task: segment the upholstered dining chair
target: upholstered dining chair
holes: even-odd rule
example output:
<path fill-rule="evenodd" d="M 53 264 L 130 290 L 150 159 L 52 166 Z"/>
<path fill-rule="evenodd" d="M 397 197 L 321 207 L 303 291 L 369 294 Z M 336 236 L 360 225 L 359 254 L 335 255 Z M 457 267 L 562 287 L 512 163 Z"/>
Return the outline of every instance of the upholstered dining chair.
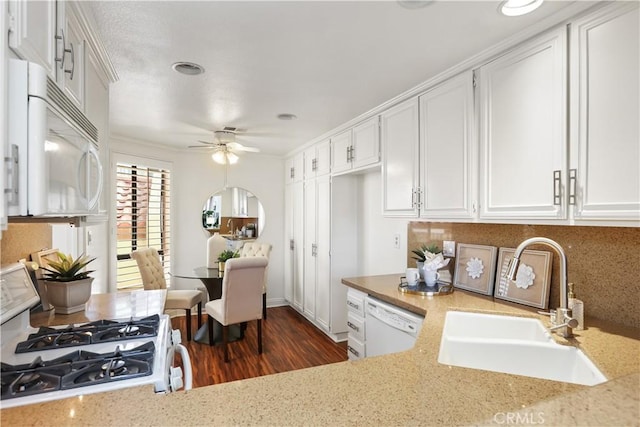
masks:
<path fill-rule="evenodd" d="M 242 257 L 228 260 L 225 264 L 225 269 L 222 284 L 222 293 L 221 298 L 207 302 L 205 308 L 208 318 L 209 339 L 210 345 L 214 344 L 213 328 L 214 330 L 213 319 L 222 325 L 222 337 L 225 362 L 229 362 L 228 345 L 228 326 L 232 325 L 257 320 L 257 336 L 258 354 L 262 354 L 262 310 L 261 297 L 263 290 L 264 277 L 268 260 L 264 257 Z"/>
<path fill-rule="evenodd" d="M 166 289 L 167 286 L 162 265 L 158 251 L 154 248 L 145 248 L 131 252 L 131 258 L 135 260 L 141 275 L 144 290 Z M 184 309 L 186 313 L 186 330 L 187 340 L 191 341 L 191 309 L 197 305 L 198 319 L 198 328 L 202 323 L 202 309 L 203 293 L 199 290 L 173 290 L 167 290 L 165 305 L 165 309 Z"/>
<path fill-rule="evenodd" d="M 246 242 L 242 247 L 240 251 L 240 257 L 248 257 L 259 256 L 267 258 L 268 261 L 272 247 L 272 245 L 267 243 L 253 242 Z M 265 271 L 265 276 L 264 280 L 262 300 L 263 308 L 263 319 L 267 319 L 266 303 L 267 281 L 267 277 L 268 275 Z"/>

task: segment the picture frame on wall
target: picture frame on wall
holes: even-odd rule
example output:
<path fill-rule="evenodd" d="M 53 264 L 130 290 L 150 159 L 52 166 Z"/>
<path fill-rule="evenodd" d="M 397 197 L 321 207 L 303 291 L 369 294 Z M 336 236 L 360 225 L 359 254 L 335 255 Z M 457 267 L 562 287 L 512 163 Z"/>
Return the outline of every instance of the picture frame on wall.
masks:
<path fill-rule="evenodd" d="M 492 246 L 478 245 L 460 243 L 457 248 L 456 263 L 454 281 L 454 287 L 471 291 L 487 295 L 492 295 L 494 286 L 494 277 L 496 268 L 497 248 Z"/>
<path fill-rule="evenodd" d="M 525 250 L 520 258 L 520 262 L 515 281 L 510 281 L 505 277 L 509 263 L 515 253 L 515 248 L 501 248 L 498 255 L 498 271 L 496 275 L 494 298 L 505 300 L 543 309 L 547 309 L 549 304 L 550 282 L 553 256 L 549 251 Z"/>

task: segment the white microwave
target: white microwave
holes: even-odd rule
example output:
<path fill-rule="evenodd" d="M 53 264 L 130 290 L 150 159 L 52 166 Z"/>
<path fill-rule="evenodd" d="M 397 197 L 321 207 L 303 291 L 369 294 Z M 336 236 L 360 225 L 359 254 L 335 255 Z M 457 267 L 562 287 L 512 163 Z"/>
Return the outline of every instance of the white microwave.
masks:
<path fill-rule="evenodd" d="M 10 58 L 8 78 L 8 134 L 7 172 L 5 194 L 8 216 L 40 216 L 44 217 L 79 216 L 97 214 L 99 209 L 99 199 L 102 188 L 103 172 L 97 147 L 98 135 L 97 129 L 47 75 L 45 69 L 38 64 Z"/>

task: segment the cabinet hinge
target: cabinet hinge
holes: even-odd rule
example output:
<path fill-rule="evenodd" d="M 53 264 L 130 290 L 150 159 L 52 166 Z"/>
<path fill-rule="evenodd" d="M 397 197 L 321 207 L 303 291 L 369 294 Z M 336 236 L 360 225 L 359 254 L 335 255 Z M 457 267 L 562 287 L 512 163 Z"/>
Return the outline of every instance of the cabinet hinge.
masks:
<path fill-rule="evenodd" d="M 477 85 L 477 78 L 476 71 L 473 71 L 472 74 L 472 82 L 474 89 Z"/>

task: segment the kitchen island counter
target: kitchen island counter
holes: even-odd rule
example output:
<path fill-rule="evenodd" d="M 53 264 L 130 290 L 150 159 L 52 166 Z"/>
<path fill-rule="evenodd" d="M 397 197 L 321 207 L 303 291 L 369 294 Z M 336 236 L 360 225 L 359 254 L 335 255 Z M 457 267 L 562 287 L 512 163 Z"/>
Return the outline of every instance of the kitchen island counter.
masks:
<path fill-rule="evenodd" d="M 430 298 L 403 295 L 397 291 L 397 275 L 345 279 L 345 284 L 373 294 L 397 305 L 409 305 L 426 315 L 423 327 L 414 348 L 409 351 L 351 362 L 345 362 L 200 388 L 166 395 L 155 395 L 150 387 L 134 388 L 3 410 L 0 414 L 3 425 L 49 425 L 53 424 L 98 425 L 302 425 L 449 425 L 508 424 L 507 419 L 520 419 L 519 424 L 574 425 L 638 425 L 640 388 L 640 343 L 637 329 L 588 320 L 588 330 L 576 332 L 575 343 L 586 352 L 611 381 L 591 387 L 443 365 L 436 362 L 445 312 L 452 309 L 495 312 L 532 317 L 536 312 L 512 304 L 495 302 L 489 298 L 457 290 L 452 295 Z M 265 337 L 265 351 L 269 351 L 268 337 Z"/>

